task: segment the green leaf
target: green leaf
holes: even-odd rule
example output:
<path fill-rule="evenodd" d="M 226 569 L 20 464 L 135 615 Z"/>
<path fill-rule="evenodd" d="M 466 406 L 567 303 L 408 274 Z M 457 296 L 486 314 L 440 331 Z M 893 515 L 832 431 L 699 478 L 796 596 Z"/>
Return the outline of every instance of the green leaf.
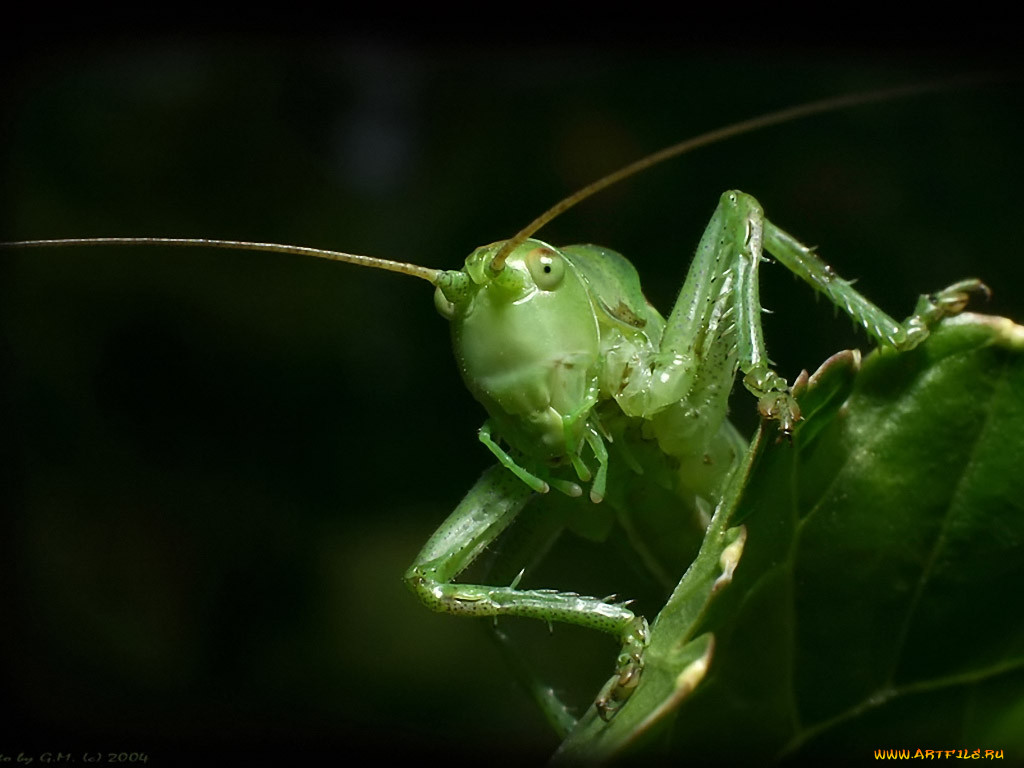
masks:
<path fill-rule="evenodd" d="M 792 442 L 772 445 L 759 433 L 746 463 L 716 513 L 701 551 L 655 623 L 643 683 L 621 714 L 608 725 L 586 717 L 561 747 L 561 758 L 605 758 L 640 749 L 700 759 L 773 761 L 813 757 L 871 760 L 876 749 L 1003 749 L 1007 757 L 1024 758 L 1024 412 L 1024 328 L 1000 318 L 965 314 L 943 324 L 923 345 L 909 353 L 874 353 L 859 371 L 855 354 L 839 355 L 813 377 L 801 402 L 808 416 Z M 730 584 L 722 575 L 735 565 Z"/>

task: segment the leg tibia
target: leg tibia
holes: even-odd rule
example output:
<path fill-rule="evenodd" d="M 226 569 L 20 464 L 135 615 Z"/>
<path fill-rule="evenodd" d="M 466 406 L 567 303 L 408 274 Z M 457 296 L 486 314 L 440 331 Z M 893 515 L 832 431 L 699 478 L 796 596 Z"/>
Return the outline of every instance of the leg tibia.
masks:
<path fill-rule="evenodd" d="M 649 402 L 643 412 L 648 418 L 674 403 L 681 402 L 702 419 L 715 392 L 729 392 L 737 367 L 745 373 L 744 384 L 758 399 L 762 415 L 779 421 L 784 432 L 790 432 L 800 412 L 789 392 L 787 382 L 771 369 L 763 338 L 758 272 L 767 233 L 763 211 L 755 199 L 736 190 L 724 193 L 701 240 L 677 302 L 666 324 L 659 352 L 660 364 L 655 367 Z M 709 422 L 706 427 L 695 420 L 691 431 L 701 431 L 706 439 L 716 434 L 719 422 Z M 725 401 L 714 411 L 724 417 Z"/>
<path fill-rule="evenodd" d="M 900 324 L 854 289 L 850 282 L 843 279 L 811 249 L 799 243 L 796 239 L 769 222 L 764 221 L 764 247 L 781 263 L 798 276 L 826 295 L 833 304 L 845 312 L 873 338 L 881 344 L 901 351 L 913 348 L 926 338 L 931 328 L 943 318 L 957 314 L 964 309 L 971 293 L 988 293 L 988 288 L 977 279 L 961 281 L 935 294 L 920 296 L 914 314 Z"/>
<path fill-rule="evenodd" d="M 822 293 L 837 307 L 846 313 L 879 343 L 897 348 L 904 348 L 908 339 L 907 328 L 892 318 L 854 289 L 849 281 L 843 279 L 811 249 L 766 220 L 764 224 L 765 230 L 765 247 L 781 264 Z"/>
<path fill-rule="evenodd" d="M 630 626 L 636 617 L 626 606 L 597 598 L 550 590 L 519 590 L 514 588 L 439 582 L 427 575 L 429 567 L 414 566 L 405 574 L 408 584 L 426 606 L 438 612 L 480 617 L 513 616 L 538 619 L 549 622 L 564 622 L 624 637 L 631 631 Z"/>
<path fill-rule="evenodd" d="M 513 588 L 439 582 L 428 575 L 430 564 L 424 566 L 414 565 L 406 574 L 406 581 L 425 605 L 435 611 L 467 616 L 485 617 L 512 616 L 538 619 L 548 622 L 564 622 L 609 633 L 617 637 L 621 643 L 615 674 L 604 687 L 596 703 L 600 715 L 607 721 L 631 694 L 639 682 L 643 668 L 643 654 L 649 642 L 649 629 L 645 618 L 636 615 L 624 605 L 597 598 L 550 590 L 518 590 Z"/>
<path fill-rule="evenodd" d="M 406 583 L 427 607 L 438 612 L 480 617 L 514 616 L 569 623 L 609 633 L 617 637 L 622 644 L 615 676 L 622 684 L 611 684 L 610 696 L 615 701 L 622 702 L 637 684 L 643 665 L 643 652 L 649 641 L 648 623 L 623 605 L 609 600 L 550 590 L 521 590 L 515 588 L 518 581 L 507 587 L 454 583 L 453 579 L 508 527 L 529 500 L 531 493 L 526 486 L 499 465 L 486 472 L 452 514 L 431 538 L 405 576 Z"/>

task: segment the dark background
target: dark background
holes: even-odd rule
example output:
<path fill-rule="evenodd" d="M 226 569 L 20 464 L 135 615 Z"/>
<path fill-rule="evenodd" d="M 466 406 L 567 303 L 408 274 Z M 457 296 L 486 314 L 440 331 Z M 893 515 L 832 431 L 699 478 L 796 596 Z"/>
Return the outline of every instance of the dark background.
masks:
<path fill-rule="evenodd" d="M 401 584 L 401 575 L 427 538 L 491 459 L 474 435 L 484 416 L 458 378 L 429 287 L 415 280 L 307 259 L 249 253 L 88 248 L 0 254 L 0 376 L 3 420 L 0 681 L 10 711 L 0 725 L 0 752 L 89 746 L 104 751 L 271 748 L 541 754 L 555 743 L 477 626 L 423 610 Z M 140 235 L 248 239 L 327 247 L 453 269 L 475 246 L 509 236 L 561 196 L 647 152 L 722 124 L 807 100 L 1007 66 L 975 51 L 745 48 L 413 43 L 409 41 L 110 37 L 100 42 L 55 42 L 26 49 L 8 65 L 0 160 L 2 239 Z M 868 295 L 901 319 L 919 294 L 970 275 L 984 278 L 995 292 L 988 310 L 1022 319 L 1017 188 L 1023 173 L 1020 82 L 947 91 L 818 117 L 747 135 L 657 168 L 581 205 L 539 234 L 554 244 L 596 241 L 631 257 L 653 302 L 667 312 L 720 192 L 735 187 L 759 197 L 769 218 L 810 244 Z M 762 288 L 768 349 L 788 379 L 839 349 L 867 342 L 779 267 L 768 266 Z M 607 676 L 616 649 L 609 639 L 558 627 L 550 653 L 597 658 L 591 691 Z M 753 401 L 741 394 L 733 404 L 740 423 L 752 423 Z M 578 589 L 571 573 L 546 586 Z"/>

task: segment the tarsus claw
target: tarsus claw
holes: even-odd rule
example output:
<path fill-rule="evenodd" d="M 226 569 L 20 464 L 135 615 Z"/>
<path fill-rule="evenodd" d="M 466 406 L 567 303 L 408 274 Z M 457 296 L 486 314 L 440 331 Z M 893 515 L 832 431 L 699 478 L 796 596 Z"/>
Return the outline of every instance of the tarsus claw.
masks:
<path fill-rule="evenodd" d="M 641 616 L 632 620 L 630 629 L 626 632 L 622 651 L 619 656 L 618 666 L 614 675 L 604 685 L 595 702 L 595 707 L 600 717 L 606 722 L 610 721 L 630 697 L 639 685 L 644 667 L 643 654 L 650 641 L 650 631 L 646 620 Z"/>

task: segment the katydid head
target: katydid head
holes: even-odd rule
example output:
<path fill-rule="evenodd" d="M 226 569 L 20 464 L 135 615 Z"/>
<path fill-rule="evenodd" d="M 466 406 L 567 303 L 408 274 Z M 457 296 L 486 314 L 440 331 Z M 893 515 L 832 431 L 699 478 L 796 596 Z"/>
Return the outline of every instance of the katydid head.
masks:
<path fill-rule="evenodd" d="M 577 462 L 591 408 L 596 401 L 597 376 L 595 370 L 599 357 L 599 331 L 586 284 L 570 261 L 556 249 L 538 240 L 524 240 L 515 246 L 496 269 L 495 257 L 507 244 L 502 242 L 478 248 L 467 258 L 463 270 L 440 270 L 369 256 L 280 244 L 186 238 L 146 238 L 124 237 L 24 241 L 0 245 L 11 248 L 101 246 L 149 246 L 214 248 L 271 252 L 310 256 L 395 272 L 423 279 L 435 286 L 435 301 L 440 313 L 451 321 L 455 353 L 462 375 L 473 395 L 485 406 L 502 438 L 531 459 L 558 461 L 567 457 Z"/>
<path fill-rule="evenodd" d="M 538 460 L 558 460 L 579 451 L 588 415 L 596 399 L 596 368 L 600 355 L 600 334 L 587 286 L 571 262 L 556 249 L 538 240 L 525 240 L 510 252 L 500 269 L 492 269 L 492 262 L 505 243 L 500 242 L 478 248 L 467 258 L 463 271 L 440 273 L 435 299 L 439 311 L 451 321 L 454 352 L 462 375 L 472 394 L 484 405 L 502 437 L 522 453 Z"/>

